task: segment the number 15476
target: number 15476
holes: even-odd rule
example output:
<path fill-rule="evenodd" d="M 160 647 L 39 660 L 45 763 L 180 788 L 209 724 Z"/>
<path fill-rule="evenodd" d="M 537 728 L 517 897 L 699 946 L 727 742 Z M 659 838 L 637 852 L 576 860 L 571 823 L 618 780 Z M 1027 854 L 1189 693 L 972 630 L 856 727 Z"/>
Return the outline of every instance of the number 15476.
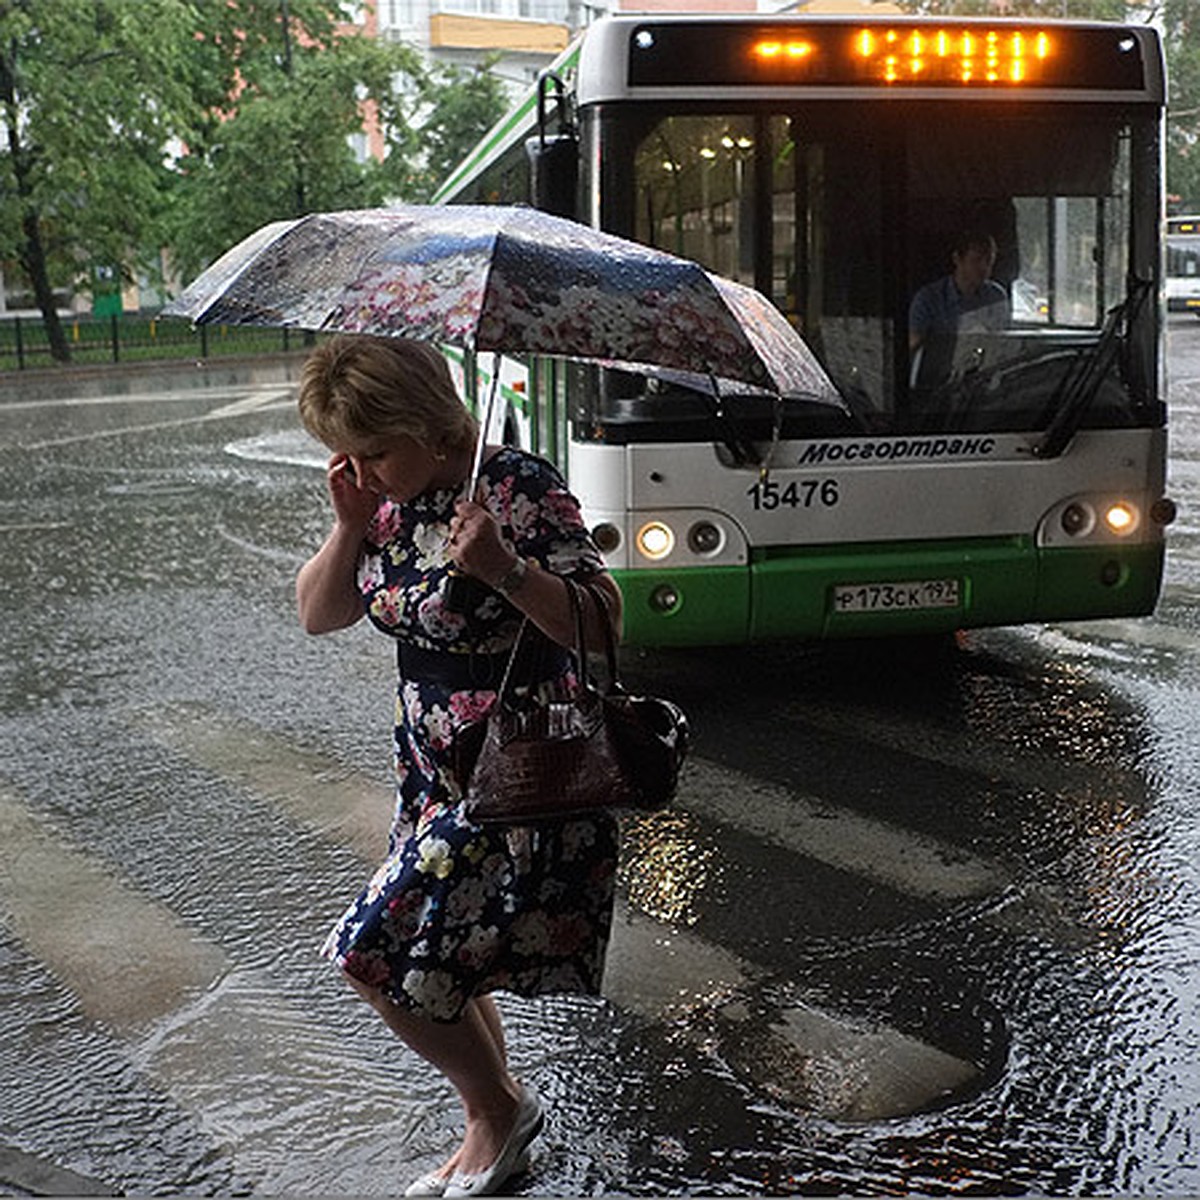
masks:
<path fill-rule="evenodd" d="M 832 478 L 822 479 L 792 480 L 782 483 L 768 478 L 757 482 L 747 490 L 754 511 L 769 511 L 781 508 L 835 507 L 839 499 L 838 481 Z"/>

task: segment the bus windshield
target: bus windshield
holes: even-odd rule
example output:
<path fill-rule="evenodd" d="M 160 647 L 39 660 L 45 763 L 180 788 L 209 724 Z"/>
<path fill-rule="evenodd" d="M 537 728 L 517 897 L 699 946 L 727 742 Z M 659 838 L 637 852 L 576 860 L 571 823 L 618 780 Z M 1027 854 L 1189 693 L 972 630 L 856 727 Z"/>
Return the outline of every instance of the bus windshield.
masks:
<path fill-rule="evenodd" d="M 1148 285 L 1129 291 L 1136 210 L 1155 221 L 1153 206 L 1133 203 L 1130 160 L 1154 139 L 1153 120 L 1106 108 L 960 106 L 952 119 L 916 104 L 809 104 L 791 111 L 703 111 L 651 117 L 636 113 L 606 117 L 612 157 L 627 155 L 635 192 L 625 209 L 626 232 L 638 240 L 687 256 L 766 292 L 806 338 L 854 411 L 858 432 L 1044 429 L 1100 350 L 1116 348 L 1092 374 L 1081 424 L 1126 426 L 1153 422 L 1153 301 L 1145 302 Z M 914 330 L 914 298 L 926 284 L 941 289 L 933 306 L 956 308 L 955 322 Z M 990 261 L 980 264 L 975 293 L 954 274 L 963 237 L 990 242 Z M 660 403 L 646 408 L 669 418 L 675 410 Z"/>

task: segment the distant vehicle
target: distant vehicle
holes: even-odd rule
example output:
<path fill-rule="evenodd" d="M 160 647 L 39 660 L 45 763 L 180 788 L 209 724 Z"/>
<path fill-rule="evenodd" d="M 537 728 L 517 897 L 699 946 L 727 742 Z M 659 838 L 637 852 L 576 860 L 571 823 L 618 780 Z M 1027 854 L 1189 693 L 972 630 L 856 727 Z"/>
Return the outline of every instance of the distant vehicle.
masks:
<path fill-rule="evenodd" d="M 1168 311 L 1173 312 L 1191 311 L 1200 317 L 1200 215 L 1169 217 L 1167 221 L 1166 250 L 1166 292 Z"/>
<path fill-rule="evenodd" d="M 1042 294 L 1034 283 L 1022 278 L 1015 278 L 1011 286 L 1011 314 L 1014 322 L 1033 322 L 1046 323 L 1049 318 L 1049 306 L 1047 298 Z"/>

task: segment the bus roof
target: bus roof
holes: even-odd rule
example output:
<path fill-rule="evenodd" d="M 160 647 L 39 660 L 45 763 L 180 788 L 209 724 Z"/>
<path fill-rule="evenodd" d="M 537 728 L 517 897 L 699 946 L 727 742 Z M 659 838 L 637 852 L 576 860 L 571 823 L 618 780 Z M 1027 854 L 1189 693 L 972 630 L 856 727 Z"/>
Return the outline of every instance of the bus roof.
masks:
<path fill-rule="evenodd" d="M 726 99 L 793 95 L 799 86 L 809 95 L 844 98 L 897 96 L 945 101 L 1046 100 L 1165 103 L 1165 77 L 1160 39 L 1153 27 L 1094 22 L 991 18 L 857 17 L 818 15 L 743 14 L 621 14 L 600 20 L 585 30 L 579 64 L 576 101 L 579 106 L 618 100 Z"/>
<path fill-rule="evenodd" d="M 1014 101 L 1137 102 L 1165 105 L 1165 72 L 1159 35 L 1152 27 L 1093 22 L 987 18 L 856 17 L 821 15 L 705 14 L 622 14 L 602 18 L 583 30 L 546 70 L 570 82 L 576 107 L 618 100 L 652 101 L 778 99 L 794 97 L 799 86 L 812 98 L 902 98 L 941 101 Z M 991 33 L 1011 47 L 1013 37 L 1029 39 L 1043 33 L 1061 52 L 1057 80 L 1042 78 L 1016 84 L 983 80 L 970 84 L 944 79 L 929 85 L 871 77 L 861 61 L 850 67 L 847 45 L 865 33 L 885 40 L 892 33 L 902 42 L 912 36 L 987 39 Z M 432 196 L 436 204 L 454 195 L 463 181 L 485 169 L 536 128 L 537 90 L 536 84 L 489 130 Z M 828 67 L 822 79 L 793 70 L 789 77 L 753 62 L 754 47 L 765 42 L 777 42 L 786 56 L 788 44 L 815 47 L 829 59 L 841 55 L 843 65 Z M 639 67 L 633 56 L 644 53 L 656 62 Z M 1004 61 L 1013 68 L 1011 48 Z M 881 58 L 872 64 L 883 70 Z"/>

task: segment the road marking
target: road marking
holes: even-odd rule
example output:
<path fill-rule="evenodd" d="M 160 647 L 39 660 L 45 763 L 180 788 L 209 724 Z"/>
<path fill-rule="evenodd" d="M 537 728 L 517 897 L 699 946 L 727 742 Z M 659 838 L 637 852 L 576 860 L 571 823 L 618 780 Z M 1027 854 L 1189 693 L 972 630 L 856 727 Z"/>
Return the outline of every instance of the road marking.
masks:
<path fill-rule="evenodd" d="M 248 396 L 241 393 L 241 398 L 219 408 L 195 415 L 58 437 L 29 443 L 21 443 L 18 448 L 27 451 L 41 450 L 97 441 L 117 437 L 176 429 L 208 422 L 258 413 L 273 408 L 291 407 L 290 393 L 279 387 Z"/>
<path fill-rule="evenodd" d="M 952 902 L 1002 891 L 1009 881 L 999 867 L 945 842 L 838 808 L 810 796 L 777 787 L 705 760 L 690 759 L 677 802 L 681 808 L 754 835 L 796 853 L 886 885 L 911 896 Z M 321 755 L 299 749 L 271 735 L 208 713 L 179 708 L 158 710 L 142 719 L 154 736 L 193 759 L 267 798 L 295 819 L 335 841 L 347 841 L 366 862 L 375 862 L 385 844 L 391 817 L 391 800 L 387 780 L 370 778 L 339 767 Z"/>
<path fill-rule="evenodd" d="M 210 420 L 259 411 L 267 408 L 293 404 L 295 397 L 295 388 L 288 386 L 268 388 L 249 394 L 211 411 L 205 417 Z"/>
<path fill-rule="evenodd" d="M 296 821 L 334 843 L 350 847 L 366 864 L 375 865 L 385 854 L 392 813 L 391 790 L 387 779 L 367 776 L 343 767 L 326 756 L 299 748 L 293 743 L 197 706 L 163 706 L 137 717 L 139 724 L 156 740 L 225 779 L 251 791 Z"/>
<path fill-rule="evenodd" d="M 978 1078 L 978 1067 L 888 1026 L 866 1024 L 808 1007 L 777 1008 L 751 1018 L 741 1001 L 766 972 L 692 931 L 663 924 L 619 899 L 602 991 L 609 1000 L 652 1021 L 669 1021 L 700 1044 L 716 1038 L 723 1058 L 757 1087 L 829 1120 L 886 1119 L 926 1108 Z M 379 780 L 340 766 L 285 739 L 199 708 L 175 706 L 144 715 L 139 724 L 165 745 L 279 809 L 290 818 L 334 842 L 351 846 L 367 867 L 378 859 L 386 842 L 391 808 L 389 791 Z M 783 842 L 801 854 L 811 852 L 812 821 L 820 820 L 821 848 L 832 856 L 831 844 L 841 837 L 865 841 L 900 836 L 899 831 L 857 819 L 844 824 L 796 813 L 810 802 L 762 788 L 757 803 L 785 813 Z M 750 780 L 706 763 L 702 772 L 692 772 L 682 802 L 690 809 L 715 810 L 712 793 L 734 796 L 739 829 L 751 824 L 778 833 L 770 822 L 752 819 L 756 805 L 743 803 Z M 208 1036 L 196 1030 L 181 1045 L 206 1045 Z M 921 839 L 921 869 L 931 869 L 929 844 Z M 216 1094 L 197 1101 L 203 1111 L 221 1100 Z M 217 1025 L 222 1035 L 237 1021 L 224 1015 Z M 871 825 L 871 839 L 864 839 L 863 827 Z M 840 866 L 851 860 L 838 854 Z"/>
<path fill-rule="evenodd" d="M 751 1013 L 744 1000 L 765 972 L 690 931 L 664 925 L 618 901 L 603 986 L 605 997 L 651 1020 L 670 1022 L 758 1088 L 823 1119 L 849 1121 L 884 1120 L 925 1110 L 979 1080 L 980 1067 L 888 1025 L 849 1019 L 802 1003 Z"/>
<path fill-rule="evenodd" d="M 404 1054 L 347 988 L 344 1004 L 347 1021 L 325 1021 L 308 1014 L 297 980 L 271 971 L 239 968 L 163 1020 L 129 1052 L 136 1071 L 165 1089 L 197 1122 L 212 1144 L 231 1156 L 238 1176 L 255 1180 L 254 1192 L 264 1195 L 371 1195 L 434 1164 L 419 1163 L 431 1142 L 439 1142 L 442 1111 L 452 1100 L 445 1085 L 432 1073 L 397 1075 L 396 1056 Z"/>
<path fill-rule="evenodd" d="M 356 1025 L 317 1021 L 302 1008 L 303 998 L 288 996 L 296 981 L 233 963 L 220 947 L 195 934 L 165 905 L 141 894 L 26 808 L 16 791 L 0 781 L 0 921 L 75 998 L 83 1014 L 125 1041 L 134 1068 L 192 1114 L 213 1143 L 232 1158 L 234 1175 L 252 1177 L 264 1194 L 368 1194 L 379 1189 L 381 1164 L 396 1180 L 434 1165 L 423 1160 L 429 1146 L 454 1137 L 441 1131 L 441 1110 L 452 1098 L 439 1077 L 424 1074 L 400 1090 L 393 1058 L 352 1043 Z M 372 1020 L 347 989 L 345 1005 L 373 1030 Z M 274 948 L 265 946 L 263 958 L 274 958 Z"/>
<path fill-rule="evenodd" d="M 61 983 L 75 993 L 85 1014 L 119 1031 L 131 1032 L 175 1009 L 187 995 L 208 987 L 230 968 L 223 951 L 197 937 L 171 911 L 140 894 L 25 808 L 15 792 L 0 783 L 0 842 L 5 847 L 0 862 L 0 918 Z"/>
<path fill-rule="evenodd" d="M 3 412 L 18 410 L 99 407 L 145 404 L 176 404 L 193 403 L 199 400 L 217 400 L 227 397 L 233 399 L 246 396 L 249 385 L 227 384 L 214 387 L 202 387 L 131 393 L 108 393 L 92 396 L 48 397 L 26 400 L 7 400 L 3 402 Z M 283 390 L 278 384 L 263 384 L 251 388 L 256 393 L 261 390 L 276 396 Z"/>
<path fill-rule="evenodd" d="M 843 871 L 884 884 L 907 895 L 939 901 L 953 901 L 1000 892 L 1008 883 L 1005 873 L 994 863 L 978 858 L 952 844 L 885 822 L 865 817 L 806 794 L 779 787 L 702 760 L 692 760 L 685 769 L 679 801 L 682 807 Z"/>

